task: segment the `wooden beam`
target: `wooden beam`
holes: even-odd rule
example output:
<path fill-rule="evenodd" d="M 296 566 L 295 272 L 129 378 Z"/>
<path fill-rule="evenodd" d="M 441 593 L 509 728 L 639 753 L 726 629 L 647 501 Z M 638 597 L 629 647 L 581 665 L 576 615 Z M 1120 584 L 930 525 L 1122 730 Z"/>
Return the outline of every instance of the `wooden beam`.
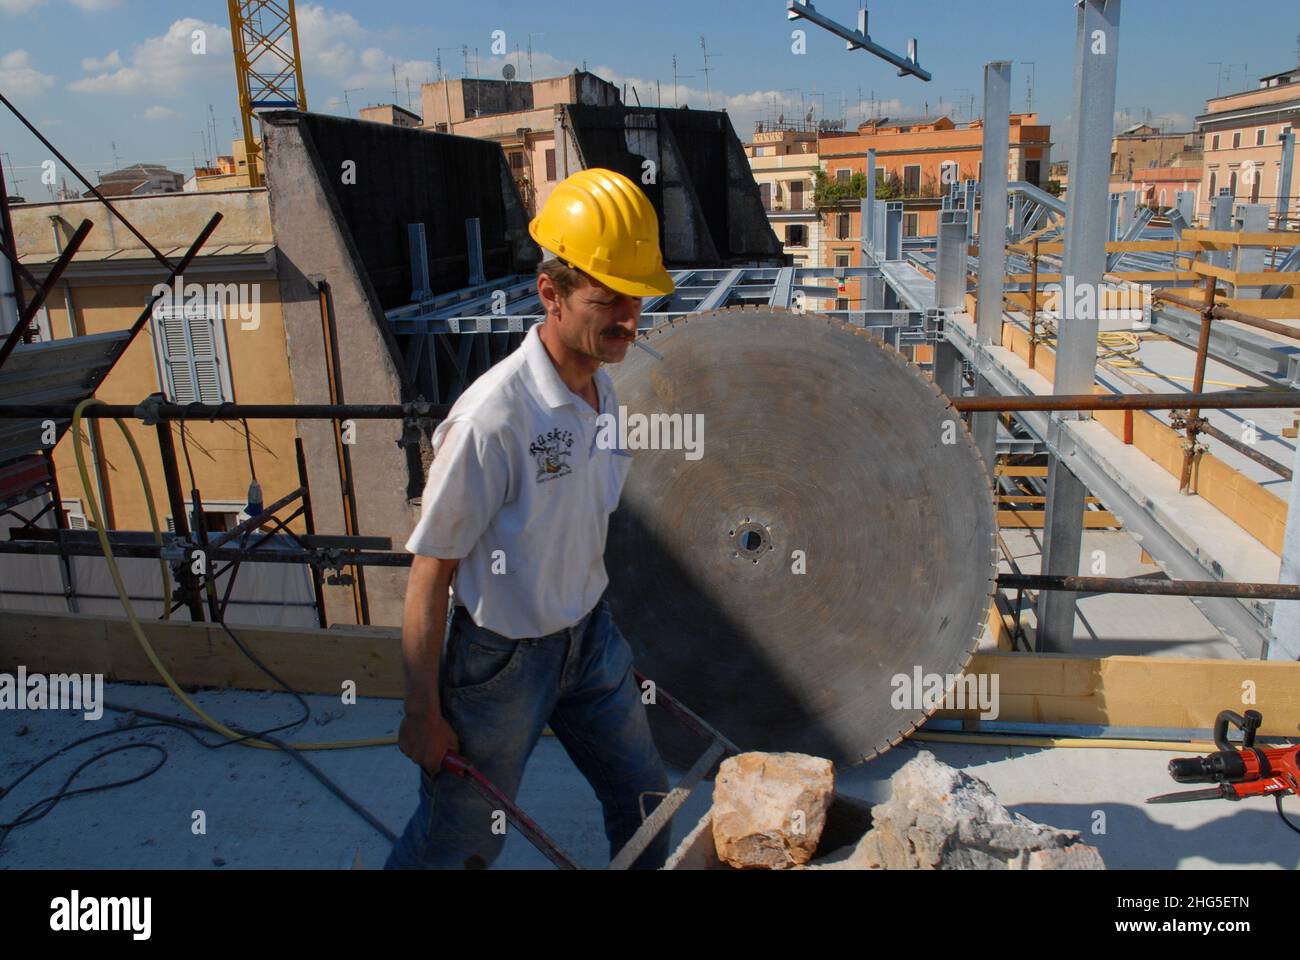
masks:
<path fill-rule="evenodd" d="M 233 629 L 243 643 L 291 686 L 303 693 L 341 694 L 344 681 L 354 681 L 358 695 L 381 697 L 404 697 L 400 628 L 337 627 L 329 630 L 235 625 Z M 157 683 L 163 682 L 143 652 L 126 618 L 88 615 L 41 614 L 7 610 L 0 617 L 0 671 L 10 672 L 21 663 L 31 672 L 55 673 L 79 672 L 103 673 L 108 680 Z M 216 624 L 148 620 L 142 626 L 163 663 L 183 687 L 203 686 L 257 690 L 281 690 L 279 686 L 247 660 Z"/>
<path fill-rule="evenodd" d="M 1265 319 L 1284 319 L 1300 320 L 1300 299 L 1277 299 L 1273 300 L 1232 298 L 1216 299 L 1216 303 L 1245 314 Z M 1186 291 L 1173 291 L 1175 295 L 1185 295 Z M 1215 320 L 1216 323 L 1232 321 Z"/>
<path fill-rule="evenodd" d="M 1024 529 L 1043 529 L 1045 522 L 1045 510 L 997 510 L 999 528 Z M 1123 526 L 1114 515 L 1106 511 L 1085 511 L 1082 516 L 1082 529 L 1119 529 Z"/>
<path fill-rule="evenodd" d="M 1243 692 L 1253 693 L 1252 707 L 1264 713 L 1263 735 L 1296 736 L 1300 705 L 1300 662 L 1188 659 L 1147 656 L 1080 657 L 1068 654 L 976 653 L 968 667 L 968 674 L 998 676 L 999 721 L 1161 728 L 1210 729 L 1220 709 L 1242 710 Z M 404 695 L 399 628 L 335 628 L 330 630 L 242 626 L 235 629 L 243 641 L 290 685 L 302 692 L 339 694 L 345 681 L 354 680 L 362 696 L 398 698 Z M 125 618 L 7 611 L 0 619 L 0 671 L 14 673 L 20 663 L 31 673 L 103 673 L 106 679 L 158 683 L 157 675 L 144 656 Z M 280 689 L 245 658 L 216 625 L 149 620 L 143 627 L 162 659 L 183 685 L 262 690 Z M 988 619 L 996 635 L 1010 626 L 995 608 Z M 939 712 L 939 717 L 974 719 L 979 709 Z"/>
<path fill-rule="evenodd" d="M 1000 476 L 1021 477 L 1047 477 L 1050 469 L 1045 466 L 1031 466 L 998 464 L 995 473 Z"/>
<path fill-rule="evenodd" d="M 1221 709 L 1243 710 L 1243 692 L 1252 690 L 1254 698 L 1249 707 L 1263 713 L 1262 735 L 1296 737 L 1300 712 L 1300 662 L 1190 659 L 1149 656 L 1119 656 L 1092 658 L 1061 654 L 977 653 L 968 667 L 968 674 L 998 676 L 998 721 L 1155 728 L 1210 729 Z M 979 709 L 956 711 L 942 710 L 935 716 L 968 720 L 978 718 Z"/>
<path fill-rule="evenodd" d="M 1277 247 L 1289 247 L 1300 246 L 1300 233 L 1292 232 L 1246 232 L 1220 231 L 1201 229 L 1188 229 L 1183 231 L 1182 236 L 1183 241 L 1195 241 L 1206 243 L 1223 244 L 1225 249 L 1234 246 Z"/>

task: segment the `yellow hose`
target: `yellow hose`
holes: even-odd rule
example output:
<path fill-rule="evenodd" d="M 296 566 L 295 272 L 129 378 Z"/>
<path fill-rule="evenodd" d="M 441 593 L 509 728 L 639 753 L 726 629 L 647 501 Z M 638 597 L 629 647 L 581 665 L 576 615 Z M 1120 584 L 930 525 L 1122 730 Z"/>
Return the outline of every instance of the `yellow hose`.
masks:
<path fill-rule="evenodd" d="M 78 472 L 102 550 L 114 584 L 134 633 L 142 649 L 167 686 L 186 707 L 216 733 L 251 747 L 269 750 L 279 749 L 276 745 L 239 734 L 209 715 L 185 693 L 159 658 L 142 628 L 123 582 L 87 471 L 80 431 L 82 416 L 86 407 L 104 402 L 95 398 L 87 398 L 79 403 L 74 411 L 71 429 Z M 142 481 L 148 511 L 156 543 L 163 544 L 149 480 L 138 447 L 121 418 L 114 418 L 130 448 Z M 344 741 L 288 744 L 295 750 L 345 749 L 396 744 L 396 737 Z M 165 613 L 170 609 L 171 579 L 165 560 L 160 557 L 165 592 L 163 605 Z"/>

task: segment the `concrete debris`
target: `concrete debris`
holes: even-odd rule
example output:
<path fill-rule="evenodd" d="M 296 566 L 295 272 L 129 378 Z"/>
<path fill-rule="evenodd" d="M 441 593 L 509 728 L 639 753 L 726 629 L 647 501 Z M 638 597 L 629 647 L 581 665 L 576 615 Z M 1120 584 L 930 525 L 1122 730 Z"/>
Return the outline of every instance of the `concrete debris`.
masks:
<path fill-rule="evenodd" d="M 745 753 L 726 759 L 720 766 L 713 793 L 712 832 L 718 857 L 731 867 L 780 869 L 806 864 L 816 851 L 834 793 L 834 770 L 831 761 L 798 753 Z"/>
<path fill-rule="evenodd" d="M 1079 832 L 1058 829 L 1007 811 L 987 784 L 945 764 L 924 750 L 893 775 L 891 800 L 872 808 L 873 827 L 847 856 L 840 850 L 825 858 L 834 869 L 1106 869 L 1098 850 L 1082 843 Z"/>

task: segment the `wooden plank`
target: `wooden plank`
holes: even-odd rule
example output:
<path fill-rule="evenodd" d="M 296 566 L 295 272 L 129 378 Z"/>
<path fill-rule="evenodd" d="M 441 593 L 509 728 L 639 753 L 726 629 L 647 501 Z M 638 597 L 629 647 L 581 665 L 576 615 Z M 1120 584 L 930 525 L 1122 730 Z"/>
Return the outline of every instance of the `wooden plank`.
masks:
<path fill-rule="evenodd" d="M 1031 466 L 998 464 L 996 468 L 996 475 L 1014 477 L 1048 477 L 1049 468 L 1045 466 Z"/>
<path fill-rule="evenodd" d="M 1203 277 L 1213 277 L 1231 284 L 1237 284 L 1237 274 L 1234 270 L 1205 262 L 1199 261 L 1191 265 L 1192 272 Z"/>
<path fill-rule="evenodd" d="M 1172 282 L 1195 281 L 1199 278 L 1195 272 L 1187 271 L 1111 271 L 1106 276 L 1134 282 Z"/>
<path fill-rule="evenodd" d="M 1045 521 L 1045 510 L 998 510 L 997 515 L 1000 528 L 1023 529 L 1043 529 Z M 1082 518 L 1082 529 L 1119 529 L 1123 526 L 1114 515 L 1106 511 L 1084 511 Z"/>
<path fill-rule="evenodd" d="M 344 681 L 354 681 L 359 695 L 382 697 L 404 697 L 400 628 L 343 628 L 307 630 L 301 628 L 232 626 L 241 641 L 290 685 L 301 692 L 340 694 Z M 0 671 L 12 672 L 18 664 L 25 664 L 30 672 L 102 672 L 108 680 L 157 683 L 163 682 L 143 652 L 125 617 L 43 614 L 6 610 L 0 617 Z M 144 620 L 144 631 L 164 664 L 182 686 L 208 686 L 258 690 L 282 689 L 246 659 L 219 627 L 210 623 Z"/>
<path fill-rule="evenodd" d="M 1242 709 L 1242 691 L 1253 691 L 1252 707 L 1264 713 L 1263 735 L 1295 737 L 1300 709 L 1300 663 L 1280 661 L 1207 660 L 1158 657 L 1081 657 L 1064 654 L 1021 654 L 990 652 L 974 655 L 967 672 L 998 677 L 999 720 L 1010 722 L 1066 723 L 1130 727 L 1209 728 L 1220 709 Z M 239 637 L 289 683 L 299 691 L 338 694 L 344 681 L 355 680 L 361 695 L 398 698 L 404 695 L 399 628 L 329 630 L 239 626 Z M 30 673 L 101 672 L 108 679 L 159 682 L 124 618 L 6 611 L 0 622 L 0 671 L 12 673 L 22 663 Z M 279 689 L 245 659 L 214 625 L 150 620 L 143 627 L 163 660 L 184 685 L 264 690 Z M 979 711 L 940 711 L 942 717 L 972 719 Z"/>
<path fill-rule="evenodd" d="M 1269 247 L 1289 247 L 1300 246 L 1300 233 L 1292 232 L 1247 232 L 1219 231 L 1203 229 L 1185 229 L 1181 235 L 1183 240 L 1222 244 L 1227 247 L 1236 246 Z"/>
<path fill-rule="evenodd" d="M 1027 503 L 1046 504 L 1046 496 L 1025 494 L 1004 494 L 997 497 L 997 502 L 1002 503 Z M 1090 496 L 1085 498 L 1085 502 L 1092 504 L 1100 504 L 1099 498 Z"/>
<path fill-rule="evenodd" d="M 1215 303 L 1248 315 L 1265 319 L 1300 320 L 1300 299 L 1278 299 L 1272 300 L 1233 298 L 1218 298 Z M 1176 290 L 1174 295 L 1180 295 Z M 1181 295 L 1186 296 L 1185 291 Z"/>
<path fill-rule="evenodd" d="M 1253 690 L 1254 700 L 1248 706 L 1263 713 L 1262 735 L 1296 737 L 1300 711 L 1300 663 L 1280 661 L 1213 660 L 1130 656 L 1091 658 L 1062 654 L 976 653 L 968 667 L 968 674 L 998 676 L 998 721 L 1187 729 L 1210 729 L 1221 709 L 1243 710 L 1243 690 Z M 979 709 L 938 711 L 938 718 L 977 719 Z"/>
<path fill-rule="evenodd" d="M 1237 286 L 1293 285 L 1300 284 L 1300 272 L 1294 271 L 1266 271 L 1264 272 L 1239 272 L 1235 274 L 1235 282 Z"/>

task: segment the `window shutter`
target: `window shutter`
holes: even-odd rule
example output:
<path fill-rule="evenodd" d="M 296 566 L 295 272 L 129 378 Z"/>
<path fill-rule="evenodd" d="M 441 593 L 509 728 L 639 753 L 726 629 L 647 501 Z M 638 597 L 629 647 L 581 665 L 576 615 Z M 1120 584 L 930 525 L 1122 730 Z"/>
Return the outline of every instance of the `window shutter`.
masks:
<path fill-rule="evenodd" d="M 219 364 L 216 349 L 214 323 L 207 310 L 201 313 L 190 313 L 185 318 L 191 346 L 191 357 L 195 377 L 197 400 L 207 404 L 219 404 L 223 401 Z"/>
<path fill-rule="evenodd" d="M 160 311 L 154 314 L 160 326 L 160 336 L 169 389 L 173 400 L 179 404 L 188 404 L 198 399 L 194 369 L 191 360 L 184 314 L 176 311 Z"/>

